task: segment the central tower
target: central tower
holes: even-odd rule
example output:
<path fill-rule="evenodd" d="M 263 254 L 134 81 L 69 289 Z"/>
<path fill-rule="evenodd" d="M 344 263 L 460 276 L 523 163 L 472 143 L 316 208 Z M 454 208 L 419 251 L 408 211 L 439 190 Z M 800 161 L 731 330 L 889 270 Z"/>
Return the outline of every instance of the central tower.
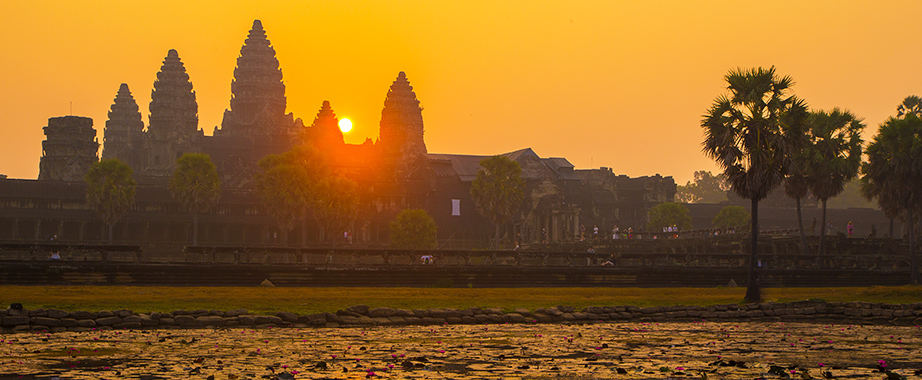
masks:
<path fill-rule="evenodd" d="M 282 74 L 275 51 L 267 37 L 260 20 L 255 20 L 247 38 L 240 51 L 231 86 L 232 96 L 229 109 L 224 114 L 221 129 L 215 131 L 215 135 L 234 136 L 251 136 L 295 133 L 291 114 L 285 114 L 286 107 L 285 86 L 282 80 Z"/>

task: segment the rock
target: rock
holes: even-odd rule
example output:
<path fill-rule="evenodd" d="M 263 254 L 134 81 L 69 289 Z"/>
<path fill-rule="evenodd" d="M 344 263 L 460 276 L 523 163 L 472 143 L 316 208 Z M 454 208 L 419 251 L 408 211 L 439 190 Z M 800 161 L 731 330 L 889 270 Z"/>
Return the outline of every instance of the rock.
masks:
<path fill-rule="evenodd" d="M 731 278 L 727 285 L 728 288 L 734 288 L 738 287 L 737 283 L 732 279 Z"/>
<path fill-rule="evenodd" d="M 255 318 L 255 325 L 269 324 L 282 325 L 284 321 L 280 318 L 275 316 L 265 315 L 256 315 Z"/>
<path fill-rule="evenodd" d="M 122 310 L 119 310 L 113 311 L 114 315 L 124 319 L 125 318 L 133 314 L 134 313 L 130 310 L 120 309 Z"/>
<path fill-rule="evenodd" d="M 114 316 L 109 316 L 111 317 L 107 317 L 97 318 L 95 321 L 97 326 L 111 326 L 122 322 L 122 319 L 118 317 Z"/>
<path fill-rule="evenodd" d="M 89 328 L 96 327 L 97 325 L 95 320 L 93 319 L 78 319 L 77 321 L 76 319 L 77 326 L 84 328 Z"/>
<path fill-rule="evenodd" d="M 259 286 L 262 287 L 275 287 L 275 286 L 272 282 L 267 279 L 264 279 L 260 284 Z"/>
<path fill-rule="evenodd" d="M 525 316 L 522 315 L 517 313 L 510 313 L 505 315 L 504 319 L 508 322 L 513 323 L 524 323 L 527 321 Z"/>
<path fill-rule="evenodd" d="M 296 314 L 288 312 L 278 312 L 276 315 L 284 321 L 286 322 L 293 323 L 298 322 L 299 316 Z"/>
<path fill-rule="evenodd" d="M 60 318 L 61 326 L 66 327 L 75 327 L 79 326 L 76 319 L 70 318 L 62 318 L 61 320 Z"/>
<path fill-rule="evenodd" d="M 379 317 L 383 317 L 385 318 L 397 315 L 396 314 L 396 310 L 389 308 L 382 307 L 378 308 L 372 309 L 368 311 L 368 316 L 374 318 Z"/>
<path fill-rule="evenodd" d="M 203 326 L 224 326 L 226 322 L 223 317 L 217 316 L 208 315 L 206 316 L 201 316 L 194 319 L 199 324 Z"/>
<path fill-rule="evenodd" d="M 48 312 L 48 317 L 58 319 L 66 317 L 71 313 L 61 310 L 53 309 L 49 309 Z"/>
<path fill-rule="evenodd" d="M 123 317 L 123 322 L 139 322 L 139 324 L 142 320 L 142 318 L 140 316 L 136 315 L 128 315 L 130 316 Z"/>
<path fill-rule="evenodd" d="M 113 328 L 120 329 L 134 329 L 142 327 L 142 324 L 139 322 L 121 322 L 123 323 L 118 323 L 112 326 Z"/>
<path fill-rule="evenodd" d="M 116 315 L 112 312 L 107 310 L 102 310 L 95 313 L 98 316 L 95 318 L 101 318 L 112 317 Z"/>
<path fill-rule="evenodd" d="M 2 318 L 2 326 L 7 327 L 23 325 L 28 325 L 30 322 L 30 317 L 25 315 L 17 315 L 13 316 L 6 316 Z"/>
<path fill-rule="evenodd" d="M 69 313 L 69 318 L 79 319 L 94 319 L 99 317 L 98 313 L 92 313 L 85 311 L 78 311 Z"/>
<path fill-rule="evenodd" d="M 446 311 L 442 309 L 429 309 L 428 312 L 429 316 L 433 318 L 445 318 L 447 315 Z"/>
<path fill-rule="evenodd" d="M 561 305 L 557 306 L 558 311 L 559 310 L 563 313 L 571 313 L 575 311 L 575 308 L 571 306 L 560 306 Z"/>
<path fill-rule="evenodd" d="M 242 325 L 249 326 L 251 326 L 255 324 L 256 317 L 253 315 L 246 314 L 244 315 L 240 315 L 236 318 L 238 318 L 238 322 Z"/>
<path fill-rule="evenodd" d="M 41 317 L 32 317 L 30 321 L 31 324 L 35 325 L 51 327 L 57 327 L 62 326 L 61 321 L 55 318 Z"/>
<path fill-rule="evenodd" d="M 196 320 L 196 318 L 190 315 L 177 315 L 174 319 L 176 325 L 183 326 L 187 326 L 195 324 Z"/>
<path fill-rule="evenodd" d="M 245 315 L 249 314 L 247 310 L 245 309 L 234 309 L 236 310 L 231 310 L 226 312 L 225 311 L 223 316 L 228 317 L 236 317 L 241 315 Z"/>
<path fill-rule="evenodd" d="M 362 315 L 365 315 L 369 310 L 369 306 L 365 305 L 356 305 L 348 307 L 347 306 L 346 310 Z"/>
<path fill-rule="evenodd" d="M 390 316 L 392 317 L 387 317 L 388 320 L 390 320 L 391 324 L 396 325 L 405 325 L 407 324 L 407 320 L 403 317 L 399 316 Z"/>

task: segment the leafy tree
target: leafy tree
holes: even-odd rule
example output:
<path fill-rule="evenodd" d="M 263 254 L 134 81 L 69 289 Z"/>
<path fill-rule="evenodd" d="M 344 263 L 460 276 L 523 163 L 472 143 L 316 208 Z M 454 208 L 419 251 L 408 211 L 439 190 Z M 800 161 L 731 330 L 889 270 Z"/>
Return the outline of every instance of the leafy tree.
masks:
<path fill-rule="evenodd" d="M 198 215 L 211 209 L 220 200 L 221 186 L 216 167 L 207 154 L 191 153 L 186 153 L 177 160 L 176 168 L 169 184 L 172 197 L 178 200 L 182 208 L 190 212 L 193 216 L 193 245 L 197 245 L 198 225 Z"/>
<path fill-rule="evenodd" d="M 861 164 L 863 142 L 860 135 L 864 127 L 862 121 L 850 112 L 834 109 L 828 113 L 824 111 L 811 112 L 807 122 L 809 127 L 807 134 L 809 141 L 804 150 L 807 155 L 807 179 L 811 192 L 822 204 L 821 226 L 826 227 L 826 212 L 828 199 L 842 192 L 846 183 L 857 175 Z M 826 228 L 821 228 L 819 253 L 823 255 L 825 246 L 824 242 Z"/>
<path fill-rule="evenodd" d="M 877 134 L 865 150 L 869 160 L 862 166 L 862 193 L 869 199 L 876 199 L 881 209 L 891 218 L 904 215 L 910 226 L 909 231 L 910 280 L 913 285 L 919 284 L 919 274 L 918 261 L 915 253 L 914 234 L 915 211 L 922 205 L 922 141 L 922 119 L 910 112 L 901 118 L 892 117 L 881 124 Z"/>
<path fill-rule="evenodd" d="M 113 225 L 123 217 L 135 202 L 136 189 L 137 185 L 132 177 L 133 171 L 128 165 L 116 159 L 105 159 L 93 164 L 84 178 L 87 185 L 86 197 L 88 205 L 100 215 L 108 228 L 108 240 L 110 245 L 113 240 Z"/>
<path fill-rule="evenodd" d="M 729 96 L 722 95 L 715 99 L 714 103 L 704 116 L 702 123 L 705 132 L 704 153 L 716 160 L 735 193 L 751 201 L 752 218 L 751 251 L 748 286 L 745 298 L 746 302 L 760 302 L 761 296 L 757 269 L 758 235 L 758 202 L 783 181 L 788 164 L 788 148 L 783 131 L 781 118 L 797 103 L 797 98 L 790 94 L 793 80 L 787 76 L 779 78 L 772 67 L 768 69 L 761 68 L 732 70 L 724 77 L 728 84 Z"/>
<path fill-rule="evenodd" d="M 725 206 L 715 216 L 712 221 L 712 225 L 717 228 L 724 229 L 732 228 L 735 229 L 741 229 L 749 225 L 752 216 L 741 206 Z"/>
<path fill-rule="evenodd" d="M 433 249 L 437 248 L 437 226 L 434 220 L 423 209 L 407 209 L 400 212 L 397 216 L 389 225 L 390 229 L 389 244 L 391 248 L 400 249 Z"/>
<path fill-rule="evenodd" d="M 912 95 L 905 98 L 902 103 L 898 106 L 897 111 L 898 117 L 903 117 L 909 114 L 913 114 L 919 117 L 922 117 L 922 98 Z"/>
<path fill-rule="evenodd" d="M 481 160 L 479 170 L 471 188 L 471 196 L 479 213 L 489 219 L 495 227 L 494 247 L 498 247 L 501 226 L 513 217 L 521 205 L 524 199 L 524 189 L 525 183 L 521 176 L 521 169 L 519 164 L 504 156 L 497 155 Z"/>
<path fill-rule="evenodd" d="M 290 151 L 280 155 L 269 155 L 260 160 L 258 164 L 261 170 L 256 179 L 256 192 L 267 212 L 275 220 L 277 225 L 283 231 L 283 241 L 287 242 L 287 234 L 298 220 L 306 220 L 309 209 L 316 204 L 317 184 L 329 175 L 325 157 L 310 145 L 296 147 Z M 302 245 L 306 244 L 306 231 L 302 231 Z"/>
<path fill-rule="evenodd" d="M 878 205 L 862 196 L 861 191 L 861 180 L 857 177 L 846 183 L 842 192 L 834 197 L 829 199 L 827 203 L 829 208 L 837 209 L 858 208 L 864 208 L 879 209 Z"/>
<path fill-rule="evenodd" d="M 683 186 L 677 186 L 676 201 L 686 203 L 719 203 L 728 200 L 726 193 L 729 189 L 729 185 L 721 175 L 714 175 L 709 171 L 694 171 L 694 182 L 689 181 Z"/>
<path fill-rule="evenodd" d="M 313 200 L 313 208 L 315 220 L 328 232 L 340 232 L 348 230 L 355 218 L 359 201 L 358 186 L 354 181 L 338 176 L 332 176 L 320 180 L 317 184 Z"/>
<path fill-rule="evenodd" d="M 671 202 L 665 202 L 657 205 L 650 209 L 647 216 L 648 220 L 647 229 L 654 232 L 663 230 L 664 227 L 676 226 L 684 230 L 691 229 L 691 219 L 688 208 L 682 204 Z"/>

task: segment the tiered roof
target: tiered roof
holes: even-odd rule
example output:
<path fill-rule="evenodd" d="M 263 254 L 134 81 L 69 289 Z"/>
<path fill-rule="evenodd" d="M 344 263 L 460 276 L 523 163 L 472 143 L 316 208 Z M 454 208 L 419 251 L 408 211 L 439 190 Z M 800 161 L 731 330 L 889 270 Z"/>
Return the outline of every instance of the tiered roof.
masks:
<path fill-rule="evenodd" d="M 380 123 L 380 138 L 379 143 L 383 145 L 385 151 L 390 154 L 399 154 L 402 160 L 406 163 L 412 162 L 417 156 L 426 154 L 427 150 L 423 139 L 424 129 L 420 104 L 404 72 L 400 72 L 397 78 L 390 87 L 386 99 Z"/>
<path fill-rule="evenodd" d="M 260 20 L 255 20 L 238 58 L 231 87 L 232 95 L 230 103 L 230 110 L 225 111 L 220 134 L 237 135 L 271 134 L 283 127 L 290 127 L 284 121 L 286 105 L 285 88 L 275 51 L 267 37 Z"/>
<path fill-rule="evenodd" d="M 109 112 L 104 131 L 104 147 L 102 159 L 117 158 L 130 165 L 136 165 L 128 157 L 130 152 L 141 148 L 139 144 L 144 126 L 138 106 L 129 89 L 128 84 L 122 83 L 120 87 Z"/>
<path fill-rule="evenodd" d="M 309 135 L 307 139 L 319 148 L 334 148 L 344 145 L 344 140 L 343 135 L 338 126 L 339 120 L 332 109 L 329 101 L 323 101 L 322 106 L 308 131 Z"/>
<path fill-rule="evenodd" d="M 162 140 L 182 136 L 192 136 L 198 129 L 197 104 L 192 84 L 176 50 L 170 49 L 157 76 L 151 96 L 149 124 L 148 130 L 154 139 Z"/>

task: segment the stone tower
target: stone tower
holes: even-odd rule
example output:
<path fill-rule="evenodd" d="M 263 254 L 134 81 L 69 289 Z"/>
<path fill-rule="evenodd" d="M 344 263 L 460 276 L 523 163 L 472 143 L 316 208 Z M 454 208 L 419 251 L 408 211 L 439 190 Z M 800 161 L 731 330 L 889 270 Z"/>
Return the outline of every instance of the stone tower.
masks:
<path fill-rule="evenodd" d="M 307 136 L 306 140 L 311 143 L 317 148 L 329 151 L 340 147 L 344 145 L 344 140 L 343 135 L 338 125 L 339 120 L 332 109 L 329 101 L 324 101 L 321 108 L 311 126 L 306 129 Z"/>
<path fill-rule="evenodd" d="M 155 82 L 151 96 L 148 132 L 146 144 L 147 157 L 142 174 L 154 176 L 171 176 L 176 160 L 184 153 L 198 151 L 203 133 L 198 129 L 197 104 L 192 84 L 176 50 L 170 49 Z"/>
<path fill-rule="evenodd" d="M 427 151 L 424 141 L 424 128 L 420 104 L 412 87 L 409 83 L 404 72 L 400 72 L 388 91 L 381 117 L 378 144 L 382 146 L 385 154 L 398 160 L 400 167 L 405 168 L 416 160 L 418 156 L 425 155 Z"/>
<path fill-rule="evenodd" d="M 98 149 L 99 145 L 96 139 L 96 131 L 93 127 L 93 122 L 91 118 L 75 116 L 49 117 L 48 125 L 43 128 L 46 139 L 42 142 L 43 152 L 40 162 L 39 180 L 64 181 L 82 181 L 92 164 L 98 161 Z"/>
<path fill-rule="evenodd" d="M 220 130 L 215 130 L 215 135 L 238 136 L 270 135 L 282 133 L 291 134 L 296 132 L 293 128 L 292 114 L 285 114 L 286 104 L 285 89 L 278 60 L 259 19 L 255 20 L 238 58 L 231 87 L 232 94 L 230 109 L 225 111 Z"/>
<path fill-rule="evenodd" d="M 102 155 L 102 159 L 118 159 L 133 168 L 136 172 L 140 172 L 142 163 L 143 133 L 144 124 L 137 104 L 131 93 L 127 84 L 122 82 L 109 112 L 104 131 L 104 139 Z"/>

